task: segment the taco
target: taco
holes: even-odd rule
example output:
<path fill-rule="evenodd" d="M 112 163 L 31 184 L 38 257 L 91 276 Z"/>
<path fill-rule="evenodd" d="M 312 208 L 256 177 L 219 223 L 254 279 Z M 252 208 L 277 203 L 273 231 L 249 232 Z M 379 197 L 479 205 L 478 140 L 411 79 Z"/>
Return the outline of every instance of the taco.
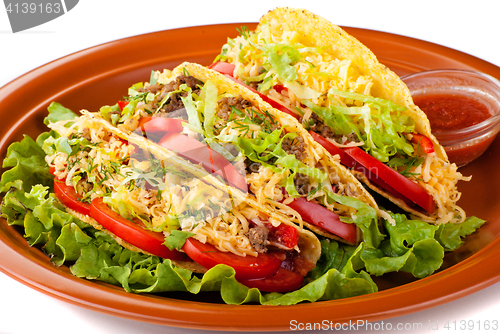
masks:
<path fill-rule="evenodd" d="M 126 134 L 95 114 L 83 111 L 80 117 L 67 112 L 63 120 L 51 122 L 49 117 L 48 127 L 53 130 L 44 143 L 45 159 L 54 177 L 54 194 L 67 212 L 98 229 L 110 234 L 122 246 L 133 251 L 158 256 L 172 261 L 176 266 L 202 274 L 218 264 L 225 264 L 233 268 L 238 281 L 250 287 L 259 287 L 263 291 L 288 291 L 300 288 L 307 273 L 314 268 L 321 252 L 321 246 L 317 237 L 313 233 L 272 215 L 255 205 L 251 206 L 229 188 L 225 191 L 210 185 L 210 174 L 195 170 L 191 174 L 183 158 L 166 153 L 164 149 L 136 134 Z M 278 286 L 273 284 L 277 280 L 282 283 Z"/>
<path fill-rule="evenodd" d="M 323 149 L 293 117 L 279 113 L 254 93 L 220 74 L 197 64 L 183 63 L 173 70 L 155 74 L 153 82 L 132 86 L 126 107 L 130 107 L 130 112 L 124 109 L 115 120 L 111 110 L 117 106 L 102 109 L 100 113 L 103 118 L 125 133 L 141 134 L 164 149 L 166 154 L 176 154 L 190 161 L 202 171 L 211 172 L 214 177 L 211 182 L 221 188 L 230 185 L 235 194 L 249 189 L 245 201 L 268 212 L 273 217 L 292 222 L 301 227 L 305 226 L 317 234 L 353 245 L 363 240 L 371 247 L 376 247 L 383 237 L 378 226 L 380 210 L 373 198 L 351 174 Z M 209 148 L 208 152 L 201 153 L 202 148 Z"/>
<path fill-rule="evenodd" d="M 457 166 L 450 163 L 443 148 L 431 133 L 430 124 L 425 114 L 413 103 L 409 90 L 396 74 L 380 63 L 370 50 L 339 27 L 305 10 L 286 8 L 277 8 L 263 16 L 255 31 L 241 30 L 241 35 L 226 42 L 211 68 L 234 78 L 259 92 L 261 96 L 275 107 L 299 120 L 314 138 L 319 143 L 346 166 L 369 188 L 387 198 L 400 207 L 422 220 L 436 224 L 463 222 L 467 215 L 457 204 L 460 194 L 456 187 L 458 180 L 469 180 L 457 171 Z"/>

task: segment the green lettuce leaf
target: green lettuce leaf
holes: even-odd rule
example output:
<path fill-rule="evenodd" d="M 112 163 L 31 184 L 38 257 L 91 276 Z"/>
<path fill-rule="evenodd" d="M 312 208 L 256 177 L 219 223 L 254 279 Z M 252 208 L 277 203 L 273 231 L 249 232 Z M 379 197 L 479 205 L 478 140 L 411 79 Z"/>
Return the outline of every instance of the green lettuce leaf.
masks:
<path fill-rule="evenodd" d="M 471 217 L 461 224 L 443 224 L 439 226 L 432 225 L 422 221 L 408 219 L 404 214 L 391 214 L 395 221 L 395 226 L 384 220 L 384 227 L 389 237 L 383 240 L 377 248 L 370 247 L 362 243 L 358 252 L 354 253 L 351 262 L 358 264 L 357 269 L 364 268 L 369 274 L 379 276 L 386 273 L 399 271 L 408 272 L 418 278 L 427 277 L 440 268 L 443 262 L 445 251 L 453 250 L 457 248 L 463 243 L 462 238 L 472 233 L 485 222 L 475 217 Z"/>
<path fill-rule="evenodd" d="M 6 157 L 3 162 L 2 168 L 10 168 L 3 173 L 0 183 L 0 192 L 6 192 L 12 187 L 29 191 L 35 185 L 40 183 L 44 185 L 51 185 L 53 177 L 49 173 L 48 166 L 45 161 L 45 153 L 37 143 L 27 135 L 21 141 L 11 144 L 8 148 Z"/>
<path fill-rule="evenodd" d="M 58 121 L 65 120 L 71 120 L 76 118 L 78 116 L 73 111 L 67 108 L 56 102 L 52 102 L 49 106 L 48 108 L 49 114 L 44 120 L 44 124 L 47 125 L 50 123 L 54 123 Z"/>
<path fill-rule="evenodd" d="M 214 136 L 214 124 L 216 120 L 217 110 L 217 96 L 218 92 L 217 88 L 213 82 L 208 79 L 203 87 L 203 92 L 205 95 L 204 102 L 205 100 L 203 116 L 204 114 L 204 120 L 203 125 L 206 133 L 206 137 L 210 138 Z"/>
<path fill-rule="evenodd" d="M 458 248 L 462 245 L 464 241 L 462 239 L 471 234 L 482 226 L 486 221 L 474 216 L 470 216 L 463 223 L 459 224 L 441 224 L 436 232 L 436 238 L 446 251 L 452 251 Z"/>

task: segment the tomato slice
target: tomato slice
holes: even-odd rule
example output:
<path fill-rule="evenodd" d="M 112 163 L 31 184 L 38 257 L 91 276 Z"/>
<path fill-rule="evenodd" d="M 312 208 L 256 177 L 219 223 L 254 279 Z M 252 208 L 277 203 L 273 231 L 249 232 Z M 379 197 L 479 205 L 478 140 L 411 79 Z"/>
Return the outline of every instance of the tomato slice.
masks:
<path fill-rule="evenodd" d="M 124 111 L 123 110 L 129 103 L 129 101 L 118 101 L 117 103 L 120 109 L 120 111 Z"/>
<path fill-rule="evenodd" d="M 401 195 L 375 175 L 349 155 L 341 148 L 335 145 L 328 140 L 323 137 L 315 132 L 311 130 L 309 132 L 315 141 L 325 148 L 327 151 L 333 155 L 339 155 L 341 163 L 352 170 L 363 173 L 368 178 L 374 183 L 378 186 L 394 195 L 399 197 Z"/>
<path fill-rule="evenodd" d="M 313 138 L 329 152 L 333 155 L 339 154 L 341 163 L 347 167 L 362 173 L 372 182 L 384 190 L 401 199 L 409 205 L 417 205 L 429 212 L 433 212 L 435 208 L 434 200 L 430 194 L 423 188 L 362 150 L 357 147 L 343 148 L 341 149 L 320 135 L 312 131 L 309 131 Z"/>
<path fill-rule="evenodd" d="M 212 69 L 222 74 L 233 76 L 235 65 L 226 62 L 222 62 L 218 61 L 219 62 L 212 63 L 209 67 L 209 69 Z"/>
<path fill-rule="evenodd" d="M 245 87 L 255 93 L 259 95 L 265 102 L 269 103 L 272 107 L 288 114 L 292 116 L 297 119 L 301 117 L 278 102 L 261 93 L 233 76 L 235 65 L 223 62 L 217 62 L 212 64 L 209 68 L 214 70 L 222 74 L 231 79 L 235 82 Z"/>
<path fill-rule="evenodd" d="M 65 180 L 55 177 L 55 167 L 50 167 L 48 172 L 54 176 L 54 193 L 56 197 L 62 204 L 71 209 L 79 213 L 86 215 L 90 215 L 90 204 L 81 201 L 82 197 L 75 191 L 74 187 L 66 185 Z"/>
<path fill-rule="evenodd" d="M 298 212 L 301 216 L 303 220 L 326 231 L 336 235 L 353 244 L 356 243 L 357 237 L 357 232 L 356 225 L 342 222 L 337 214 L 317 203 L 310 202 L 306 198 L 300 197 L 294 199 L 288 206 Z"/>
<path fill-rule="evenodd" d="M 315 141 L 325 148 L 327 151 L 333 155 L 339 155 L 341 163 L 346 166 L 350 168 L 355 168 L 358 166 L 353 158 L 346 154 L 343 149 L 335 145 L 314 131 L 310 130 L 309 132 Z"/>
<path fill-rule="evenodd" d="M 427 137 L 421 134 L 413 133 L 411 133 L 411 142 L 418 145 L 423 149 L 426 154 L 431 155 L 435 154 L 435 152 L 433 144 L 431 140 Z"/>
<path fill-rule="evenodd" d="M 82 202 L 81 199 L 82 197 L 75 191 L 74 187 L 66 185 L 65 180 L 54 178 L 54 192 L 56 197 L 62 204 L 71 209 L 75 211 L 84 215 L 90 215 L 90 204 Z"/>
<path fill-rule="evenodd" d="M 270 222 L 265 224 L 270 231 L 269 236 L 269 241 L 278 243 L 284 246 L 289 249 L 291 249 L 298 245 L 299 237 L 299 233 L 297 229 L 291 226 L 284 224 L 283 223 L 277 226 L 273 226 Z"/>
<path fill-rule="evenodd" d="M 284 224 L 283 223 L 277 226 L 272 225 L 270 222 L 264 220 L 263 225 L 269 230 L 268 241 L 279 244 L 289 249 L 293 249 L 294 247 L 298 245 L 299 237 L 299 233 L 296 227 Z M 258 225 L 255 221 L 251 220 L 251 227 Z"/>
<path fill-rule="evenodd" d="M 433 198 L 426 190 L 416 183 L 410 180 L 393 169 L 384 164 L 364 151 L 356 147 L 344 148 L 344 152 L 345 152 L 365 168 L 368 173 L 367 177 L 371 180 L 376 180 L 379 178 L 401 194 L 428 212 L 434 212 L 435 208 L 435 204 Z"/>
<path fill-rule="evenodd" d="M 214 246 L 207 243 L 203 243 L 192 238 L 188 238 L 182 248 L 191 259 L 208 269 L 212 268 L 218 264 L 225 264 L 235 269 L 237 279 L 250 279 L 263 278 L 271 276 L 277 272 L 281 265 L 281 260 L 270 253 L 260 253 L 257 257 L 249 256 L 239 256 L 232 253 L 219 251 Z"/>
<path fill-rule="evenodd" d="M 114 211 L 98 197 L 92 200 L 90 207 L 90 216 L 96 220 L 99 224 L 118 237 L 142 250 L 154 255 L 167 259 L 185 261 L 186 259 L 184 254 L 176 250 L 169 250 L 164 244 L 164 235 L 159 232 L 155 232 L 147 230 L 136 224 L 124 218 L 119 214 Z"/>
<path fill-rule="evenodd" d="M 304 277 L 299 274 L 284 268 L 280 268 L 277 273 L 271 276 L 265 278 L 257 279 L 253 279 L 239 280 L 239 282 L 250 288 L 257 288 L 261 291 L 268 292 L 286 292 L 293 291 L 299 289 L 302 285 L 304 281 Z"/>
<path fill-rule="evenodd" d="M 139 128 L 147 134 L 150 133 L 156 133 L 160 132 L 171 133 L 181 133 L 183 129 L 182 122 L 186 122 L 180 119 L 160 117 L 144 117 L 139 120 Z"/>
<path fill-rule="evenodd" d="M 201 163 L 205 170 L 210 173 L 221 176 L 225 180 L 226 180 L 234 186 L 246 192 L 247 188 L 246 180 L 231 163 L 220 154 L 204 144 L 188 136 L 180 134 L 171 134 L 167 134 L 160 140 L 159 145 L 168 149 L 175 151 L 181 156 L 196 164 Z"/>

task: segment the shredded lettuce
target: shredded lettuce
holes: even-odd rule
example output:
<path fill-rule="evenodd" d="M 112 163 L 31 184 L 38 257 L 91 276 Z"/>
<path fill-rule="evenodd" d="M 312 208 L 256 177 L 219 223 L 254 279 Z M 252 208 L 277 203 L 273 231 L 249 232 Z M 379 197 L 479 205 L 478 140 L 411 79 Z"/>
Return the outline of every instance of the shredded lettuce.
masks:
<path fill-rule="evenodd" d="M 282 141 L 288 138 L 292 139 L 297 135 L 294 133 L 288 133 L 283 136 L 281 134 L 283 129 L 276 129 L 270 134 L 262 131 L 254 138 L 249 138 L 232 135 L 220 135 L 215 137 L 222 142 L 230 143 L 239 148 L 243 155 L 252 161 L 257 162 L 277 173 L 287 175 L 285 184 L 285 188 L 291 197 L 299 197 L 300 195 L 297 191 L 294 182 L 294 177 L 298 172 L 316 179 L 321 186 L 328 176 L 322 171 L 317 168 L 310 167 L 298 160 L 294 155 L 288 154 L 281 147 Z"/>
<path fill-rule="evenodd" d="M 300 53 L 296 49 L 291 46 L 287 44 L 283 43 L 284 44 L 267 44 L 263 47 L 263 51 L 267 57 L 269 63 L 272 67 L 277 73 L 284 81 L 294 81 L 298 79 L 297 71 L 293 65 L 295 63 L 301 58 Z"/>
<path fill-rule="evenodd" d="M 339 90 L 334 89 L 330 89 L 328 92 L 329 95 L 336 95 L 343 98 L 358 101 L 375 105 L 379 106 L 380 108 L 399 112 L 404 111 L 408 108 L 399 105 L 389 100 L 374 97 L 357 93 L 351 92 L 347 92 Z"/>
<path fill-rule="evenodd" d="M 363 142 L 363 148 L 373 156 L 383 162 L 388 162 L 390 158 L 399 153 L 407 157 L 411 157 L 415 155 L 413 145 L 405 138 L 404 133 L 409 133 L 414 132 L 414 121 L 406 115 L 400 114 L 407 108 L 398 105 L 389 100 L 382 99 L 356 93 L 330 89 L 329 96 L 335 95 L 344 98 L 365 103 L 360 107 L 346 107 L 333 104 L 328 107 L 321 107 L 313 103 L 309 100 L 302 100 L 301 102 L 315 113 L 328 126 L 337 134 L 346 136 L 353 133 L 356 135 L 359 141 Z"/>
<path fill-rule="evenodd" d="M 120 120 L 120 116 L 119 112 L 121 112 L 119 107 L 118 104 L 116 104 L 112 106 L 102 106 L 99 111 L 100 115 L 111 123 L 116 126 L 119 120 Z"/>
<path fill-rule="evenodd" d="M 192 130 L 198 133 L 204 133 L 201 123 L 199 112 L 195 102 L 190 88 L 186 86 L 187 97 L 180 97 L 183 103 L 186 110 L 188 116 L 188 120 L 191 130 Z"/>
<path fill-rule="evenodd" d="M 376 210 L 372 207 L 360 200 L 352 197 L 343 196 L 329 192 L 327 192 L 327 197 L 329 201 L 333 201 L 356 209 L 357 211 L 354 217 L 341 217 L 341 221 L 348 223 L 355 223 L 360 229 L 362 233 L 362 239 L 365 244 L 372 248 L 377 248 L 385 236 L 380 231 L 378 224 L 378 218 Z"/>
<path fill-rule="evenodd" d="M 321 94 L 321 93 L 309 87 L 301 85 L 296 81 L 288 81 L 283 83 L 284 86 L 291 91 L 292 91 L 295 96 L 299 99 L 314 99 L 318 98 Z"/>
<path fill-rule="evenodd" d="M 348 115 L 361 112 L 356 112 L 360 107 L 347 107 L 339 106 L 321 107 L 315 104 L 308 100 L 304 100 L 300 102 L 311 109 L 315 114 L 319 116 L 322 121 L 328 126 L 336 131 L 336 133 L 347 136 L 352 133 L 356 134 L 359 140 L 362 140 L 361 132 L 357 125 L 351 121 Z"/>
<path fill-rule="evenodd" d="M 204 127 L 207 137 L 214 137 L 214 124 L 216 120 L 217 110 L 217 97 L 218 91 L 216 85 L 212 81 L 208 80 L 203 87 L 203 91 L 205 95 L 204 114 Z"/>

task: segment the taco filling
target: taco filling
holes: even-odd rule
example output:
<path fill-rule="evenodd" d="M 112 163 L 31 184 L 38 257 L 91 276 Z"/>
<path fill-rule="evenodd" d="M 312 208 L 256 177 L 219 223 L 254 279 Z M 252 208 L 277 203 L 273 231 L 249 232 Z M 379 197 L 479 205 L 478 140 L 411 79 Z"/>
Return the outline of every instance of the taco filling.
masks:
<path fill-rule="evenodd" d="M 262 94 L 263 98 L 276 104 L 277 108 L 297 118 L 316 140 L 332 154 L 340 156 L 341 163 L 352 170 L 357 177 L 373 189 L 422 219 L 435 223 L 461 222 L 466 218 L 465 213 L 456 203 L 460 196 L 456 188 L 457 180 L 469 180 L 459 173 L 456 166 L 449 163 L 443 150 L 431 134 L 426 116 L 412 103 L 407 89 L 397 76 L 379 63 L 369 50 L 343 30 L 321 18 L 305 11 L 286 8 L 279 8 L 263 16 L 256 30 L 241 29 L 240 36 L 228 40 L 211 68 L 233 77 Z"/>
<path fill-rule="evenodd" d="M 364 230 L 370 244 L 375 247 L 383 236 L 378 229 L 378 208 L 372 198 L 347 171 L 326 156 L 322 148 L 317 146 L 307 134 L 297 129 L 295 124 L 277 117 L 272 109 L 263 105 L 248 91 L 241 91 L 233 82 L 214 72 L 208 71 L 199 65 L 186 63 L 173 70 L 155 74 L 153 83 L 137 84 L 129 90 L 130 96 L 126 107 L 135 106 L 127 116 L 115 120 L 109 106 L 101 110 L 101 115 L 126 132 L 141 132 L 143 136 L 195 163 L 241 189 L 248 185 L 248 191 L 260 206 L 300 225 L 305 224 L 315 232 L 352 244 L 358 243 L 366 235 L 359 230 Z M 156 128 L 155 124 L 165 124 L 167 122 L 178 122 L 181 127 Z M 365 215 L 357 214 L 364 209 Z"/>
<path fill-rule="evenodd" d="M 173 260 L 180 266 L 201 272 L 220 264 L 227 264 L 235 269 L 237 279 L 243 282 L 249 279 L 262 281 L 278 273 L 292 281 L 293 285 L 283 288 L 294 290 L 301 286 L 304 276 L 314 267 L 320 251 L 319 241 L 309 232 L 299 230 L 296 226 L 284 223 L 232 197 L 230 192 L 221 191 L 203 180 L 180 170 L 148 149 L 150 144 L 128 142 L 103 126 L 87 113 L 77 118 L 64 120 L 48 124 L 55 134 L 45 140 L 44 149 L 47 154 L 45 159 L 54 177 L 54 192 L 59 201 L 67 207 L 69 212 L 99 229 L 103 228 L 135 250 Z"/>

